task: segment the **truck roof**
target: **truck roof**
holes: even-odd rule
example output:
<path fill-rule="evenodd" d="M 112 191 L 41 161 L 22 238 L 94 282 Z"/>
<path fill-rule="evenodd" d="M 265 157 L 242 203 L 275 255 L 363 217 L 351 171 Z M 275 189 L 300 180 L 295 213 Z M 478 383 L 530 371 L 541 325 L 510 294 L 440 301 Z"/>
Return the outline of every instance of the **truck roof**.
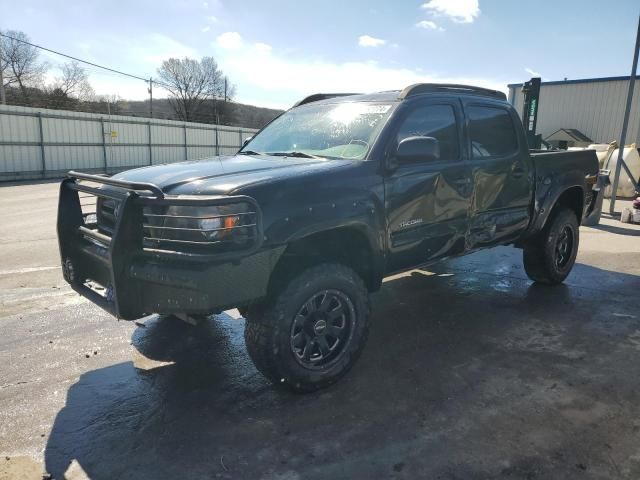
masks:
<path fill-rule="evenodd" d="M 408 86 L 402 90 L 393 90 L 367 94 L 345 93 L 317 93 L 308 96 L 296 103 L 293 107 L 311 103 L 320 104 L 350 102 L 399 102 L 413 96 L 428 94 L 458 94 L 479 96 L 492 98 L 497 100 L 506 101 L 506 96 L 503 92 L 480 87 L 456 84 L 443 84 L 419 83 Z"/>

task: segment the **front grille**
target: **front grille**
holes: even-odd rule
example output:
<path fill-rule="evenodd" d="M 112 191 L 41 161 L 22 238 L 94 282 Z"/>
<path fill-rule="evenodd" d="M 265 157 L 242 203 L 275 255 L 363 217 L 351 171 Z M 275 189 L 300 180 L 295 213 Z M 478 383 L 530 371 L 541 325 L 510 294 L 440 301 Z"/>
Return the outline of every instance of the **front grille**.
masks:
<path fill-rule="evenodd" d="M 81 207 L 83 224 L 89 228 L 96 226 L 97 220 L 97 197 L 94 195 L 84 193 L 79 195 L 80 207 Z"/>
<path fill-rule="evenodd" d="M 117 208 L 119 205 L 118 201 L 111 199 L 100 198 L 97 203 L 98 207 L 97 216 L 97 227 L 99 232 L 109 236 L 112 236 L 115 224 L 117 213 Z"/>
<path fill-rule="evenodd" d="M 79 191 L 79 199 L 82 216 L 81 233 L 85 239 L 94 244 L 104 247 L 108 247 L 113 231 L 113 222 L 108 220 L 110 227 L 105 224 L 106 212 L 104 205 L 105 201 L 113 202 L 113 200 L 106 199 L 100 196 L 97 189 L 92 189 L 92 191 Z M 91 233 L 96 232 L 97 236 Z"/>

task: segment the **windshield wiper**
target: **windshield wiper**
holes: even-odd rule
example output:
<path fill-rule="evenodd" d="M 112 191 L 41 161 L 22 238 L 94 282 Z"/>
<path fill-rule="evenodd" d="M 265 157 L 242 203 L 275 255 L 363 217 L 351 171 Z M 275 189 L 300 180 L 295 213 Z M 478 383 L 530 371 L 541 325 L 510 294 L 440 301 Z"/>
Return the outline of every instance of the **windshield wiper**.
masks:
<path fill-rule="evenodd" d="M 324 158 L 317 156 L 298 151 L 292 151 L 290 152 L 267 152 L 267 155 L 278 156 L 288 157 L 307 158 Z"/>
<path fill-rule="evenodd" d="M 262 155 L 262 153 L 250 150 L 245 150 L 238 152 L 238 155 Z"/>

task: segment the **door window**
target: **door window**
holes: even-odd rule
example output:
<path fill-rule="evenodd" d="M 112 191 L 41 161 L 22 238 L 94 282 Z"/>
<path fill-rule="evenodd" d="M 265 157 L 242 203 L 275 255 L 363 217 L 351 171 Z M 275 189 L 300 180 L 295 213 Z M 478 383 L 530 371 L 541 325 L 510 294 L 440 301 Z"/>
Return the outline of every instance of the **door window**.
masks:
<path fill-rule="evenodd" d="M 516 133 L 510 113 L 505 109 L 497 107 L 481 106 L 468 106 L 466 110 L 469 121 L 469 131 L 471 142 L 471 158 L 500 157 L 509 155 L 518 152 L 518 143 Z"/>
<path fill-rule="evenodd" d="M 440 158 L 446 160 L 455 160 L 459 159 L 459 152 L 455 113 L 452 105 L 427 105 L 418 107 L 414 110 L 405 118 L 400 127 L 397 134 L 397 142 L 412 136 L 426 136 L 435 138 L 439 141 L 440 151 Z"/>

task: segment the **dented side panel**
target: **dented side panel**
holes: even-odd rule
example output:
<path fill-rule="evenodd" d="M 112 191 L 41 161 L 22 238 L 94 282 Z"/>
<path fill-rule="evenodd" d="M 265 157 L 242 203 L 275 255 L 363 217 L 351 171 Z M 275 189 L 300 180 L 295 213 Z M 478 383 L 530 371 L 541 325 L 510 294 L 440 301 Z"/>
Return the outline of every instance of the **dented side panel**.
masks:
<path fill-rule="evenodd" d="M 474 193 L 471 205 L 469 234 L 467 241 L 467 249 L 472 250 L 484 246 L 506 242 L 515 239 L 525 231 L 529 223 L 532 192 L 533 174 L 527 169 L 525 174 L 515 177 L 511 174 L 518 166 L 523 165 L 522 156 L 519 154 L 510 158 L 482 160 L 473 164 Z"/>
<path fill-rule="evenodd" d="M 386 205 L 389 233 L 389 269 L 394 271 L 424 263 L 433 259 L 463 253 L 468 223 L 468 213 L 472 190 L 469 166 L 464 162 L 437 162 L 409 166 L 400 168 L 387 178 L 387 200 Z"/>
<path fill-rule="evenodd" d="M 467 133 L 467 143 L 472 171 L 474 190 L 470 208 L 470 222 L 466 248 L 466 252 L 510 242 L 518 238 L 526 229 L 529 223 L 533 194 L 534 169 L 530 159 L 527 144 L 522 131 L 520 122 L 514 110 L 507 105 L 497 105 L 493 102 L 475 99 L 464 99 L 463 104 L 466 112 L 469 107 L 499 108 L 508 111 L 513 127 L 513 131 L 517 144 L 517 149 L 510 154 L 501 157 L 473 158 L 471 140 Z"/>
<path fill-rule="evenodd" d="M 454 96 L 443 96 L 436 98 L 423 98 L 408 102 L 395 112 L 393 125 L 388 128 L 385 147 L 388 165 L 384 173 L 386 192 L 385 205 L 387 225 L 388 271 L 396 271 L 416 266 L 439 258 L 463 253 L 468 226 L 468 215 L 473 186 L 470 167 L 467 161 L 463 138 L 463 114 L 459 99 Z M 397 133 L 408 117 L 426 107 L 440 107 L 444 105 L 450 107 L 455 117 L 455 127 L 457 135 L 457 157 L 399 165 L 395 164 L 393 150 L 397 143 Z"/>

